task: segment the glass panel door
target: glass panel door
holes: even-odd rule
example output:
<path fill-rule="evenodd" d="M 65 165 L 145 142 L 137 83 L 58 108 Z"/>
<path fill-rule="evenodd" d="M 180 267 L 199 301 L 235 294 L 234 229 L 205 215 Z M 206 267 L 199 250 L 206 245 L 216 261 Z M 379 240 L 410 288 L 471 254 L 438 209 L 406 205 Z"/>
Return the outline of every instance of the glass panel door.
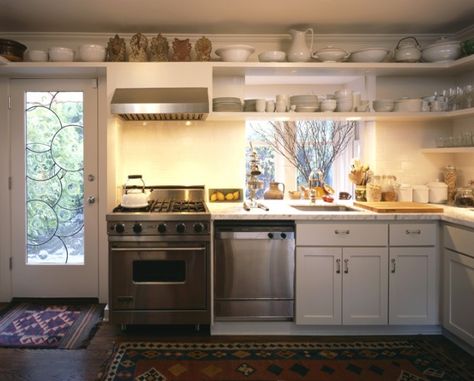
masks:
<path fill-rule="evenodd" d="M 27 264 L 84 264 L 84 215 L 82 203 L 84 196 L 83 104 L 83 92 L 26 92 L 26 143 L 25 147 L 26 165 L 27 260 Z"/>
<path fill-rule="evenodd" d="M 95 198 L 97 191 L 97 90 L 90 80 L 11 80 L 12 109 L 10 126 L 12 141 L 12 214 L 13 240 L 12 291 L 14 297 L 90 297 L 98 295 L 97 221 L 98 216 Z"/>

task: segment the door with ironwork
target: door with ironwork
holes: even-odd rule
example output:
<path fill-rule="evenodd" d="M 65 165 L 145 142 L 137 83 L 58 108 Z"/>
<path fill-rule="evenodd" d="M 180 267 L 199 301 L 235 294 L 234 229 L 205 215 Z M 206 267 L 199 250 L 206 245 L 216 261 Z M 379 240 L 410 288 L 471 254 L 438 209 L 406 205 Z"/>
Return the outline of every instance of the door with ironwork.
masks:
<path fill-rule="evenodd" d="M 12 263 L 12 297 L 98 297 L 98 209 L 96 200 L 97 188 L 97 82 L 90 80 L 36 80 L 16 79 L 10 81 L 11 109 L 10 129 L 11 135 Z"/>

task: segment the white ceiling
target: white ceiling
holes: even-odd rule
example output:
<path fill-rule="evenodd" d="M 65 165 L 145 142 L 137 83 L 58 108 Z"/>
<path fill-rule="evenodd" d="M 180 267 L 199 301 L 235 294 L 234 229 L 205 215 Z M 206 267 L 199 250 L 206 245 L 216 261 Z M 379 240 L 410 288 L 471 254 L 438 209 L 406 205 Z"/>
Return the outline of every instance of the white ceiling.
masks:
<path fill-rule="evenodd" d="M 138 32 L 149 33 L 186 33 L 219 34 L 237 33 L 242 34 L 273 34 L 286 33 L 290 27 L 312 26 L 316 33 L 347 34 L 370 33 L 406 33 L 411 34 L 434 33 L 454 33 L 474 24 L 474 0 L 468 0 L 204 0 L 1 0 L 0 25 L 0 32 L 61 32 L 132 33 Z"/>

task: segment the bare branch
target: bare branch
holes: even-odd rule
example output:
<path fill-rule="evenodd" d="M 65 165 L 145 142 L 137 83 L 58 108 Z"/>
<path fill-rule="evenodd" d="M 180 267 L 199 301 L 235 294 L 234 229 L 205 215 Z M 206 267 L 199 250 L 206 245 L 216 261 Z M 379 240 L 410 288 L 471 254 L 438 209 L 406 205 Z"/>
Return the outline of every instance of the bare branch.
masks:
<path fill-rule="evenodd" d="M 288 160 L 298 171 L 307 181 L 312 171 L 321 170 L 325 179 L 334 161 L 347 147 L 353 138 L 355 127 L 357 122 L 351 121 L 346 122 L 334 121 L 308 120 L 309 121 L 289 122 L 270 122 L 274 129 L 270 129 L 259 126 L 252 126 L 254 130 L 264 142 Z"/>

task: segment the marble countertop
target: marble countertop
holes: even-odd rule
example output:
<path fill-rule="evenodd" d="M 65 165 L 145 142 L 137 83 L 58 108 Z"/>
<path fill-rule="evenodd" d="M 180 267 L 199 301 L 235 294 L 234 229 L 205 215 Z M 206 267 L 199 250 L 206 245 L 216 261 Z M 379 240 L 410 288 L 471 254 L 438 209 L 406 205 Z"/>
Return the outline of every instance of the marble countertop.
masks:
<path fill-rule="evenodd" d="M 305 221 L 304 220 L 322 221 L 326 220 L 337 221 L 371 220 L 382 221 L 405 220 L 439 220 L 463 225 L 474 228 L 474 208 L 460 208 L 443 205 L 435 205 L 443 207 L 444 213 L 377 213 L 353 206 L 352 201 L 337 201 L 337 203 L 328 204 L 318 200 L 315 205 L 338 205 L 349 206 L 357 211 L 302 211 L 291 206 L 308 206 L 312 204 L 307 200 L 261 200 L 260 202 L 269 208 L 268 212 L 259 208 L 253 208 L 249 211 L 244 210 L 241 202 L 237 203 L 228 202 L 218 203 L 206 203 L 209 209 L 213 220 L 247 220 L 245 219 L 259 220 L 272 219 Z"/>

